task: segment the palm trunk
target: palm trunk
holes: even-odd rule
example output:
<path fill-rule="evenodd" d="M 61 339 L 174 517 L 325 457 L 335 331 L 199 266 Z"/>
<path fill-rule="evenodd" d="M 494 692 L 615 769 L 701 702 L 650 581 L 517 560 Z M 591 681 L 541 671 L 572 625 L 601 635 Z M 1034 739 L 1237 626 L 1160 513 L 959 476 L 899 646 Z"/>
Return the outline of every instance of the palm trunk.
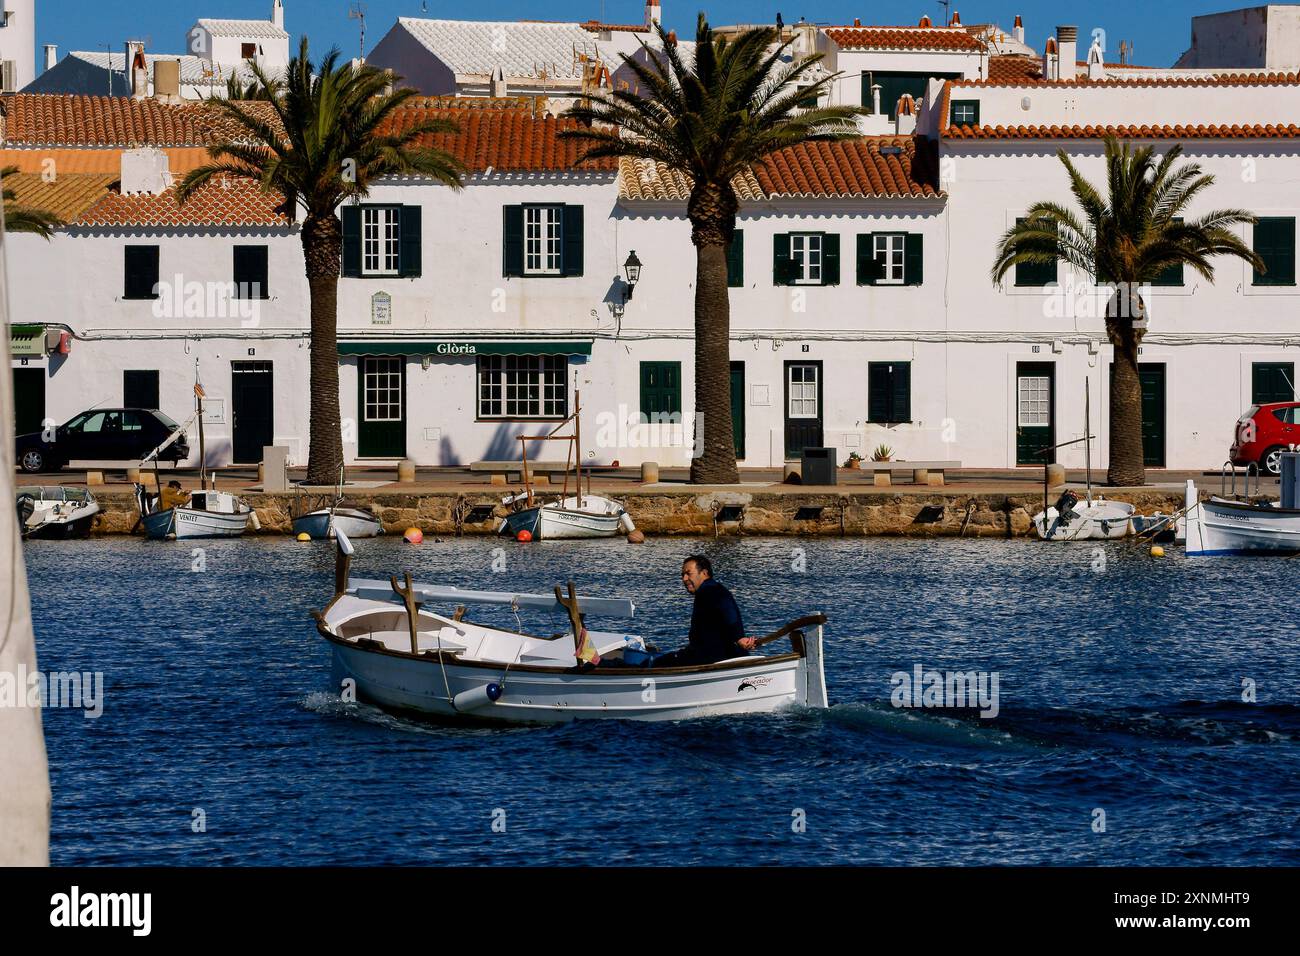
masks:
<path fill-rule="evenodd" d="M 692 191 L 687 212 L 692 224 L 692 239 L 696 247 L 697 261 L 695 300 L 695 410 L 697 418 L 697 456 L 692 459 L 690 481 L 697 484 L 734 484 L 739 482 L 735 453 L 730 390 L 730 316 L 727 277 L 727 252 L 733 235 L 738 202 L 729 183 L 720 186 L 707 184 Z"/>
<path fill-rule="evenodd" d="M 1126 317 L 1120 317 L 1107 320 L 1108 336 L 1115 351 L 1110 386 L 1110 421 L 1108 481 L 1111 486 L 1140 486 L 1145 484 L 1144 455 L 1142 431 L 1142 403 L 1141 384 L 1138 369 L 1138 350 L 1142 334 Z"/>
<path fill-rule="evenodd" d="M 333 486 L 337 482 L 343 457 L 340 416 L 337 331 L 337 289 L 342 248 L 341 223 L 333 213 L 321 217 L 309 216 L 304 223 L 301 235 L 310 295 L 310 435 L 307 484 Z"/>

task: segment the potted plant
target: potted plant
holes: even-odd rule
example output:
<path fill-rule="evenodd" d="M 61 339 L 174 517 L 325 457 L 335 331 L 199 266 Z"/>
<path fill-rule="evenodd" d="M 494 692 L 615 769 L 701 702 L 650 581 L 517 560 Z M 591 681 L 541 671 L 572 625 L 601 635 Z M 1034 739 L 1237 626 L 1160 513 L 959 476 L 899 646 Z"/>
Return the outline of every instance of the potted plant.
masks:
<path fill-rule="evenodd" d="M 844 463 L 842 467 L 850 469 L 859 469 L 863 460 L 863 456 L 859 453 L 855 451 L 850 453 L 847 459 Z"/>
<path fill-rule="evenodd" d="M 872 460 L 878 462 L 891 462 L 894 449 L 882 443 L 876 447 L 872 455 Z"/>

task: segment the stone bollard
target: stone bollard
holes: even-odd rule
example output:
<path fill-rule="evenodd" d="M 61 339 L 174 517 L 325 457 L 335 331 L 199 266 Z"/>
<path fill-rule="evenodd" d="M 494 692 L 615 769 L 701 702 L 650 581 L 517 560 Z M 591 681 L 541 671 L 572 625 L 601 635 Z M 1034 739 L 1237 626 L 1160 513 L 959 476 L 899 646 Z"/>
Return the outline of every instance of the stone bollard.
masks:
<path fill-rule="evenodd" d="M 258 485 L 264 488 L 265 486 L 265 469 L 264 462 L 259 462 L 257 472 L 257 481 Z"/>
<path fill-rule="evenodd" d="M 87 471 L 86 476 L 86 482 L 87 486 L 100 486 L 104 485 L 104 476 L 102 471 Z"/>
<path fill-rule="evenodd" d="M 646 461 L 641 464 L 641 482 L 644 484 L 658 483 L 660 479 L 658 462 L 650 461 Z"/>
<path fill-rule="evenodd" d="M 416 475 L 416 464 L 414 460 L 408 458 L 401 461 L 398 466 L 398 483 L 414 483 Z"/>
<path fill-rule="evenodd" d="M 1064 466 L 1059 464 L 1049 464 L 1047 467 L 1047 481 L 1049 488 L 1055 488 L 1064 485 L 1066 481 L 1066 472 Z"/>
<path fill-rule="evenodd" d="M 489 477 L 489 483 L 493 486 L 507 486 L 507 476 L 503 474 L 491 474 Z"/>
<path fill-rule="evenodd" d="M 801 463 L 788 462 L 784 464 L 782 484 L 802 484 Z"/>
<path fill-rule="evenodd" d="M 887 470 L 873 472 L 873 485 L 876 487 L 892 487 L 892 482 L 891 473 Z"/>
<path fill-rule="evenodd" d="M 140 469 L 132 467 L 126 470 L 126 479 L 128 483 L 137 484 L 141 484 Z"/>

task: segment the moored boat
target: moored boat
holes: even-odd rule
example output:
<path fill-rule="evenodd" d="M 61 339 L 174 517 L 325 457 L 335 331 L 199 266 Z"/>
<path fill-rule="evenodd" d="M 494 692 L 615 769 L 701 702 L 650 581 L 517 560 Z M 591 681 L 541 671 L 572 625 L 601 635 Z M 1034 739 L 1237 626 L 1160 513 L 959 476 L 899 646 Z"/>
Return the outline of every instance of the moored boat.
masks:
<path fill-rule="evenodd" d="M 229 537 L 242 535 L 251 520 L 256 521 L 255 516 L 247 503 L 228 492 L 211 490 L 194 491 L 184 504 L 164 509 L 157 509 L 157 498 L 148 494 L 141 485 L 136 485 L 136 498 L 146 536 L 154 540 Z"/>
<path fill-rule="evenodd" d="M 1050 507 L 1032 518 L 1039 539 L 1065 541 L 1114 539 L 1127 536 L 1131 531 L 1135 515 L 1135 507 L 1129 503 L 1109 501 L 1101 497 L 1081 503 L 1072 492 L 1062 496 L 1055 507 Z"/>
<path fill-rule="evenodd" d="M 1185 543 L 1185 553 L 1189 556 L 1244 555 L 1290 555 L 1300 553 L 1300 508 L 1285 506 L 1293 503 L 1284 501 L 1257 503 L 1214 497 L 1201 502 L 1193 480 L 1187 480 L 1185 514 L 1181 522 Z"/>
<path fill-rule="evenodd" d="M 582 626 L 583 617 L 632 617 L 636 607 L 629 599 L 577 596 L 570 583 L 567 599 L 557 586 L 555 595 L 476 591 L 407 581 L 349 580 L 351 542 L 337 534 L 338 552 L 334 597 L 316 617 L 318 633 L 330 644 L 335 680 L 354 682 L 358 698 L 388 709 L 439 718 L 532 723 L 604 718 L 672 720 L 722 714 L 769 712 L 792 705 L 826 708 L 827 698 L 822 657 L 824 615 L 807 616 L 759 640 L 762 645 L 788 636 L 792 650 L 774 655 L 753 654 L 702 666 L 647 668 L 638 664 L 650 655 L 642 638 L 616 631 L 591 631 Z M 499 605 L 521 610 L 567 611 L 570 630 L 552 634 L 520 633 L 467 620 L 464 608 L 475 605 Z M 445 604 L 449 614 L 431 609 Z"/>
<path fill-rule="evenodd" d="M 22 539 L 59 539 L 80 538 L 88 535 L 101 509 L 95 497 L 85 488 L 71 488 L 63 486 L 23 486 L 16 489 L 16 508 Z"/>
<path fill-rule="evenodd" d="M 522 531 L 528 531 L 534 540 L 543 540 L 610 537 L 631 533 L 635 528 L 630 517 L 619 503 L 609 498 L 589 494 L 569 497 L 513 512 L 505 518 L 499 528 L 499 534 L 515 537 Z"/>
<path fill-rule="evenodd" d="M 349 539 L 372 538 L 383 534 L 383 525 L 374 513 L 364 508 L 338 505 L 331 508 L 321 508 L 293 518 L 292 527 L 294 535 L 307 534 L 314 540 L 331 540 L 335 529 L 343 531 Z"/>

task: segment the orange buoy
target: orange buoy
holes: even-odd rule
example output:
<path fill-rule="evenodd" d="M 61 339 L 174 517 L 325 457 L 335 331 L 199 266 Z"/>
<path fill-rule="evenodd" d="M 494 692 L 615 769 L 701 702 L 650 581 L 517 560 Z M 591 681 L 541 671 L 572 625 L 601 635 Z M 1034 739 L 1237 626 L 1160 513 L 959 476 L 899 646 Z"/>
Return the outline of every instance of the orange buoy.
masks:
<path fill-rule="evenodd" d="M 419 528 L 411 527 L 404 532 L 404 538 L 406 542 L 413 544 L 419 544 L 423 542 L 423 533 Z"/>
<path fill-rule="evenodd" d="M 516 540 L 522 543 L 528 543 L 532 541 L 533 537 L 532 532 L 526 529 L 517 532 Z"/>

